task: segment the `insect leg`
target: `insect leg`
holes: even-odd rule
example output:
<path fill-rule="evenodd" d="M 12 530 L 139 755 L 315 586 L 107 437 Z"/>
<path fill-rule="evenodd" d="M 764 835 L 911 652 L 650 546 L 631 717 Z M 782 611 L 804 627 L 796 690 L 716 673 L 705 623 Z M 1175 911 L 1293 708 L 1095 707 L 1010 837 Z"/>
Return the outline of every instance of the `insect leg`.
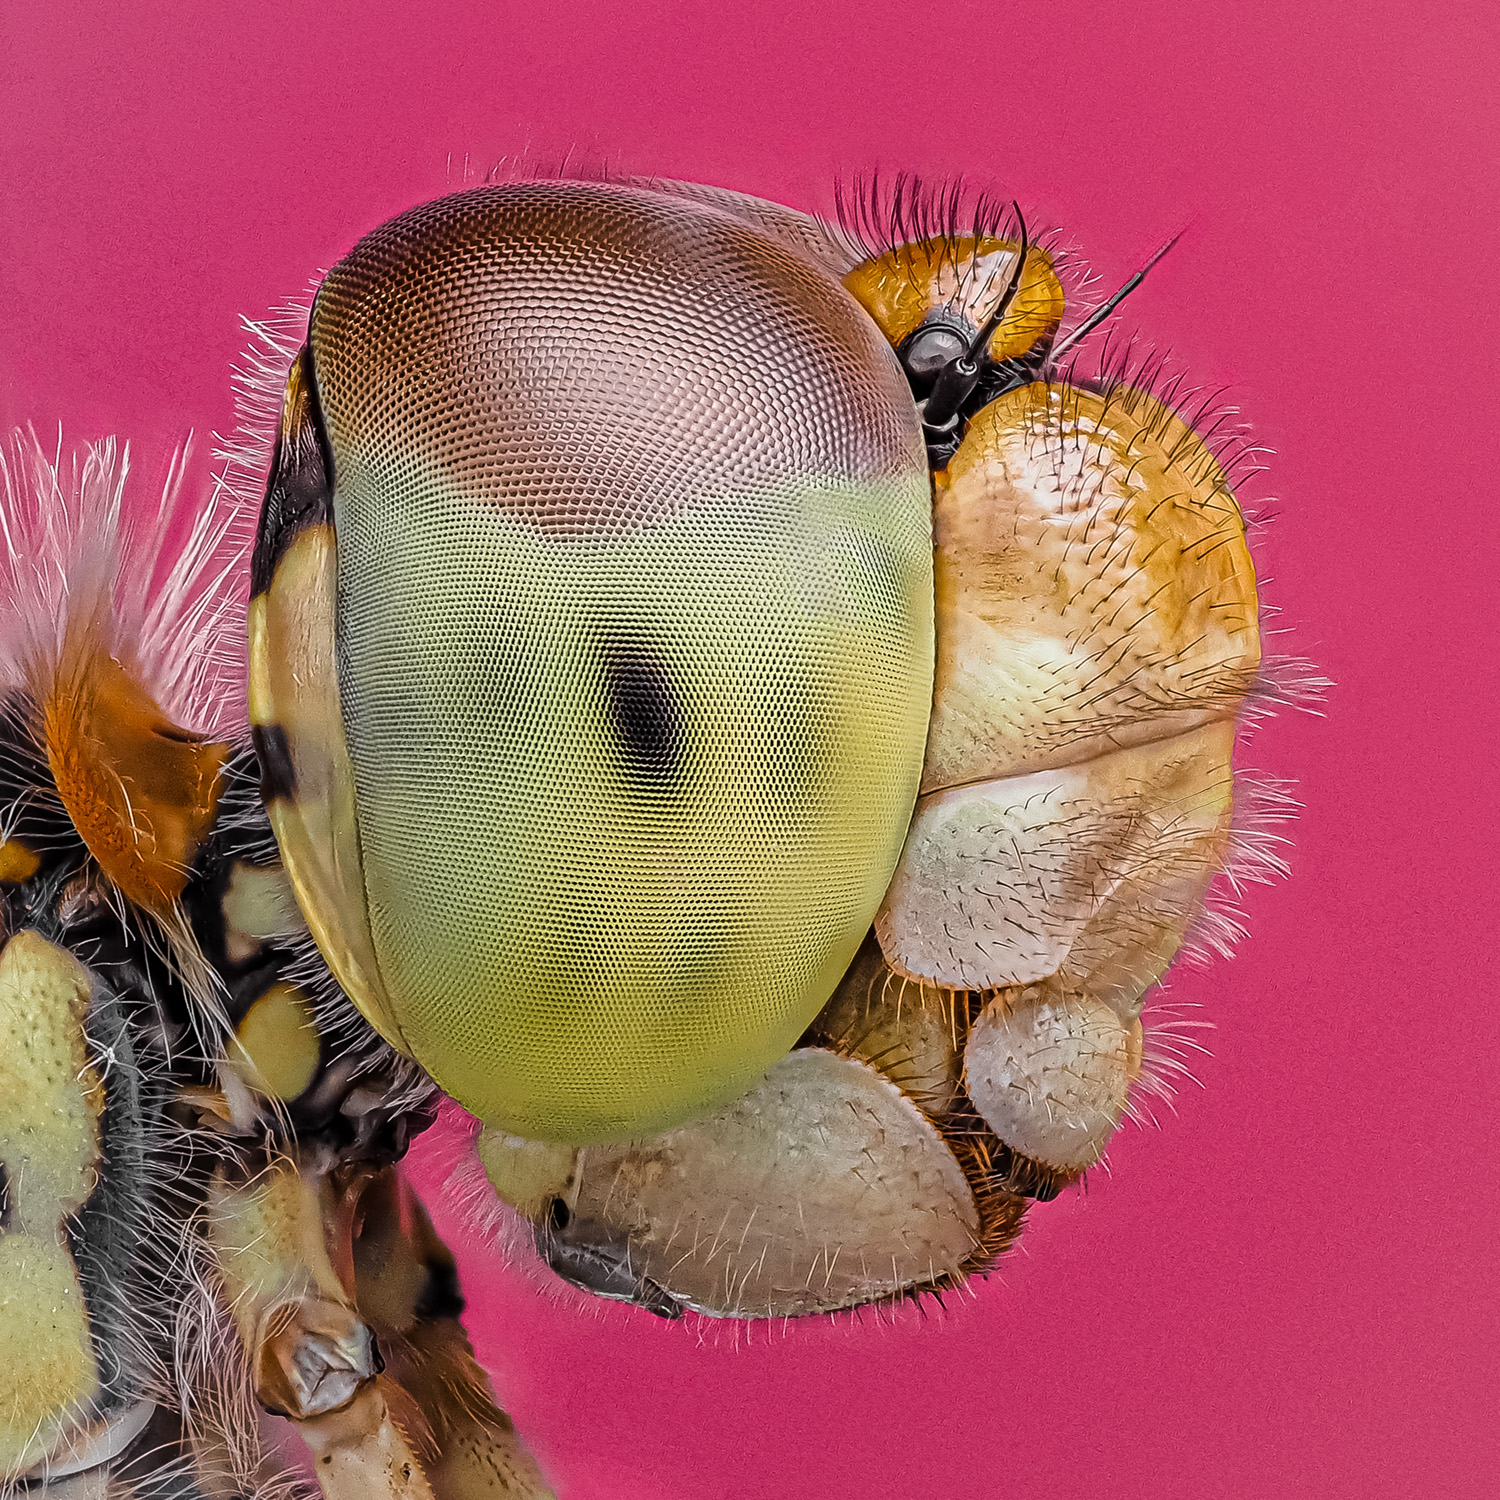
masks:
<path fill-rule="evenodd" d="M 240 1148 L 226 1151 L 211 1186 L 206 1224 L 261 1405 L 290 1419 L 314 1455 L 316 1473 L 329 1500 L 467 1500 L 480 1495 L 539 1499 L 551 1495 L 474 1359 L 459 1317 L 463 1306 L 452 1258 L 395 1166 L 411 1136 L 431 1119 L 432 1085 L 380 1038 L 334 985 L 297 911 L 260 799 L 253 754 L 242 749 L 226 765 L 222 816 L 188 895 L 199 940 L 223 977 L 233 1034 L 218 1065 L 219 1097 L 203 1101 Z"/>

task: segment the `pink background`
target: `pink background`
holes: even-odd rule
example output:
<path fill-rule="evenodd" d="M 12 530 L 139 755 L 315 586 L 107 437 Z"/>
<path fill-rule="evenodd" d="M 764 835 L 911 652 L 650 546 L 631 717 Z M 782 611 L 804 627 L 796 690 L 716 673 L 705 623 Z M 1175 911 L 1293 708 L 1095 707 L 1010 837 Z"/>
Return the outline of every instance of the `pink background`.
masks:
<path fill-rule="evenodd" d="M 1178 979 L 1173 998 L 1205 1005 L 1213 1050 L 1162 1131 L 1127 1129 L 1088 1189 L 1043 1208 L 998 1274 L 942 1311 L 706 1335 L 619 1309 L 583 1316 L 470 1253 L 475 1332 L 508 1405 L 567 1500 L 849 1497 L 1483 1496 L 1500 1492 L 1500 1161 L 1496 1125 L 1493 580 L 1496 497 L 1497 10 L 1487 3 L 1433 7 L 1266 0 L 1251 5 L 771 3 L 300 4 L 33 3 L 4 6 L 0 418 L 134 435 L 147 472 L 184 430 L 226 427 L 238 318 L 290 295 L 380 219 L 517 150 L 691 177 L 826 209 L 833 176 L 872 166 L 967 174 L 1018 195 L 1035 220 L 1063 225 L 1111 285 L 1184 221 L 1189 230 L 1128 310 L 1202 384 L 1227 384 L 1277 457 L 1246 498 L 1278 514 L 1258 554 L 1291 641 L 1338 681 L 1324 719 L 1285 715 L 1255 736 L 1248 760 L 1299 782 L 1304 802 L 1289 883 L 1250 893 L 1252 933 L 1236 963 Z"/>

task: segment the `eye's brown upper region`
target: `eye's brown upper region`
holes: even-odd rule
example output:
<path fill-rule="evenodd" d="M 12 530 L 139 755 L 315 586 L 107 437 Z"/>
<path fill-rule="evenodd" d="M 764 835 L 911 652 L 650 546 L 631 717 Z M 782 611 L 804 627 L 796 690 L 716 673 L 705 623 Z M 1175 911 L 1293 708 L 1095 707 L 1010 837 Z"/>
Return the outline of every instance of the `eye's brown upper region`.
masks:
<path fill-rule="evenodd" d="M 413 462 L 554 536 L 617 536 L 664 519 L 700 499 L 810 475 L 844 481 L 911 471 L 914 426 L 909 393 L 888 344 L 842 286 L 784 244 L 714 208 L 663 193 L 615 184 L 536 182 L 472 190 L 419 207 L 369 234 L 327 277 L 317 298 L 311 336 L 317 385 L 337 467 L 371 464 L 390 474 Z"/>

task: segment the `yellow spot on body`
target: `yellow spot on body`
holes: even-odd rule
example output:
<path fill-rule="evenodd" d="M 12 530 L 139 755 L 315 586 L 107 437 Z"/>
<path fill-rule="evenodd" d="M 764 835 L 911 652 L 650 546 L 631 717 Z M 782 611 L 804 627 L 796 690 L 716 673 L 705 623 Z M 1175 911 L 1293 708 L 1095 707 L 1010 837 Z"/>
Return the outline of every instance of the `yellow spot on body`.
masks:
<path fill-rule="evenodd" d="M 30 879 L 40 867 L 40 857 L 34 850 L 18 840 L 12 839 L 0 842 L 0 883 L 20 883 Z"/>
<path fill-rule="evenodd" d="M 97 1377 L 84 1299 L 72 1257 L 63 1245 L 26 1234 L 10 1233 L 0 1237 L 0 1474 L 22 1469 L 42 1457 L 69 1416 L 77 1416 L 96 1389 Z"/>
<path fill-rule="evenodd" d="M 221 902 L 227 956 L 232 962 L 240 963 L 254 957 L 264 942 L 306 934 L 306 926 L 298 910 L 289 878 L 281 866 L 257 866 L 238 860 L 233 867 Z"/>
<path fill-rule="evenodd" d="M 52 1236 L 63 1215 L 80 1207 L 92 1188 L 92 1174 L 99 1157 L 98 1121 L 103 1107 L 103 1089 L 88 1057 L 83 1027 L 90 991 L 88 971 L 68 952 L 28 929 L 15 935 L 0 954 L 0 1147 L 10 1180 L 11 1224 L 16 1229 Z"/>
<path fill-rule="evenodd" d="M 306 996 L 293 985 L 278 982 L 254 1002 L 236 1030 L 235 1065 L 247 1084 L 261 1093 L 287 1102 L 298 1097 L 310 1086 L 316 1074 L 319 1054 L 319 1037 Z"/>
<path fill-rule="evenodd" d="M 90 1061 L 83 1026 L 92 986 L 87 972 L 72 955 L 29 929 L 15 935 L 0 954 L 0 1156 L 8 1179 L 9 1222 L 0 1242 L 0 1473 L 21 1470 L 40 1460 L 95 1393 L 97 1376 L 82 1287 L 63 1237 L 64 1220 L 85 1202 L 94 1185 L 100 1156 L 99 1123 L 104 1104 L 103 1087 Z"/>

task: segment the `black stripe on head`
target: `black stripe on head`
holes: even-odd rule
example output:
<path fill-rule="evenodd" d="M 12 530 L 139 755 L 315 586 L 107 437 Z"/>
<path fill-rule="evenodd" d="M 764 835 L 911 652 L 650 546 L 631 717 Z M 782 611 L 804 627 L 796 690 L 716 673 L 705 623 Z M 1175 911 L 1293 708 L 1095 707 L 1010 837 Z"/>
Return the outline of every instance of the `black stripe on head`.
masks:
<path fill-rule="evenodd" d="M 266 804 L 278 798 L 292 799 L 296 793 L 297 778 L 286 730 L 280 725 L 253 725 L 251 734 L 260 767 L 261 797 Z"/>
<path fill-rule="evenodd" d="M 317 394 L 310 348 L 304 347 L 290 370 L 265 499 L 262 505 L 251 562 L 251 593 L 255 597 L 269 590 L 277 563 L 295 537 L 311 525 L 332 524 L 334 467 Z"/>

